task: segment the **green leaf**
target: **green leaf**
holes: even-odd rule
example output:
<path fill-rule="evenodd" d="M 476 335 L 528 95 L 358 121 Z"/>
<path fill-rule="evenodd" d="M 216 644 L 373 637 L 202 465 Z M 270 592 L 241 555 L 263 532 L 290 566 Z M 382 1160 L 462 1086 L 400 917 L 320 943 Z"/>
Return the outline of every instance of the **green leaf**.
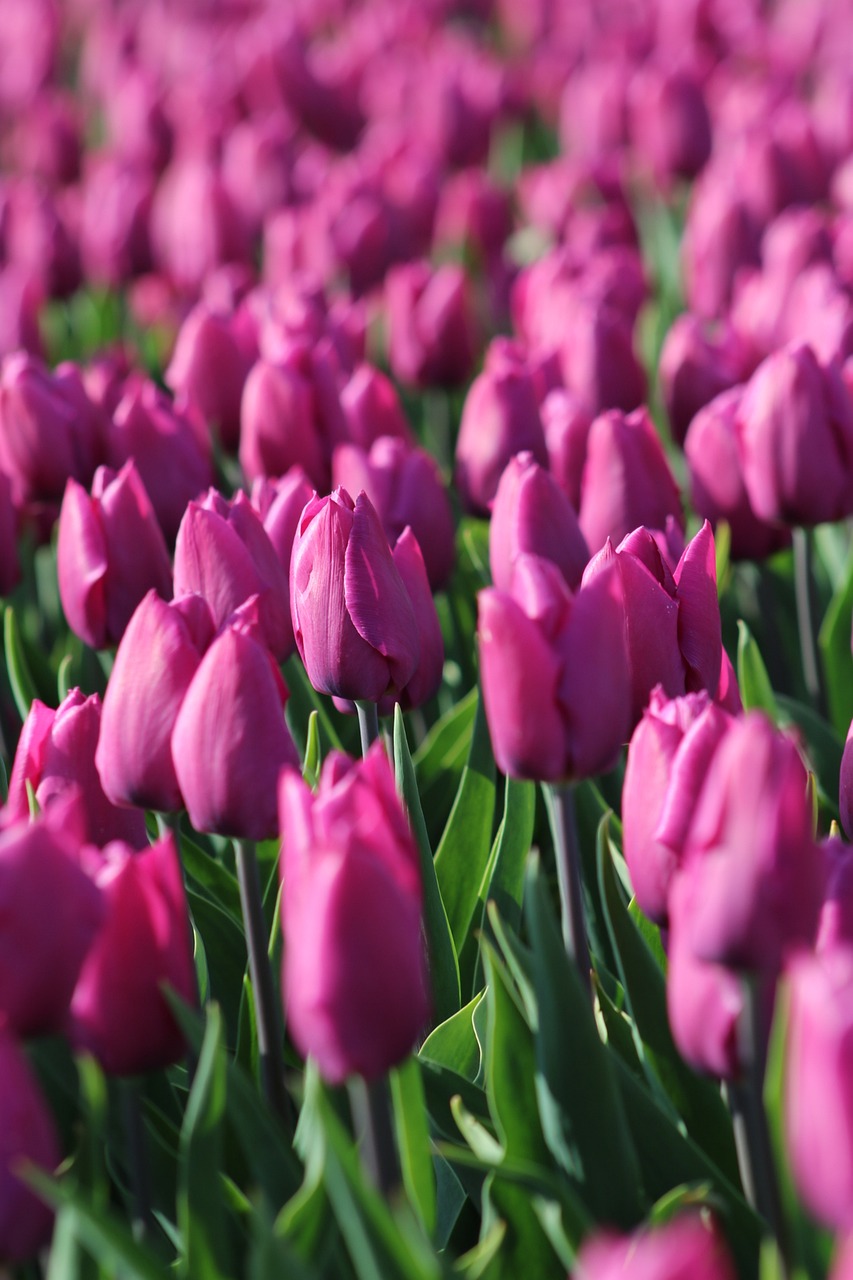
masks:
<path fill-rule="evenodd" d="M 134 1239 L 128 1227 L 110 1210 L 92 1208 L 85 1191 L 69 1181 L 58 1182 L 35 1166 L 26 1165 L 20 1174 L 46 1202 L 62 1212 L 65 1219 L 63 1232 L 80 1240 L 96 1260 L 114 1276 L 121 1276 L 123 1280 L 163 1280 L 164 1268 L 162 1259 Z"/>
<path fill-rule="evenodd" d="M 436 873 L 457 954 L 460 954 L 473 919 L 486 866 L 490 855 L 495 798 L 495 768 L 483 704 L 479 699 L 468 759 L 463 772 L 456 798 L 435 858 Z"/>
<path fill-rule="evenodd" d="M 569 962 L 537 859 L 530 861 L 524 909 L 532 945 L 533 971 L 537 1005 L 535 1031 L 539 1108 L 545 1139 L 559 1165 L 564 1169 L 574 1189 L 598 1220 L 629 1228 L 642 1218 L 639 1165 L 625 1120 L 613 1065 L 616 1060 L 601 1041 L 588 994 L 573 963 Z"/>
<path fill-rule="evenodd" d="M 404 1185 L 411 1205 L 416 1211 L 427 1234 L 433 1236 L 436 1226 L 436 1180 L 431 1151 L 425 1096 L 420 1066 L 417 1058 L 413 1056 L 390 1072 L 390 1088 Z"/>
<path fill-rule="evenodd" d="M 293 655 L 284 665 L 284 673 L 289 693 L 287 708 L 287 721 L 298 748 L 305 755 L 307 744 L 307 734 L 303 734 L 303 726 L 307 726 L 312 712 L 317 711 L 317 726 L 324 755 L 330 750 L 344 750 L 344 745 L 324 700 L 311 685 L 304 667 L 298 655 Z"/>
<path fill-rule="evenodd" d="M 488 901 L 494 901 L 501 917 L 512 929 L 517 929 L 520 923 L 526 862 L 533 838 L 536 804 L 536 785 L 532 782 L 507 778 L 505 782 L 505 800 L 503 816 L 492 850 L 480 895 L 485 919 L 485 906 Z"/>
<path fill-rule="evenodd" d="M 598 869 L 600 889 L 611 939 L 634 1028 L 639 1055 L 650 1074 L 653 1086 L 663 1087 L 666 1097 L 683 1120 L 690 1135 L 703 1148 L 730 1180 L 738 1180 L 737 1158 L 729 1116 L 718 1089 L 710 1080 L 699 1077 L 682 1059 L 672 1038 L 667 1010 L 665 978 L 629 914 L 615 877 L 608 838 L 608 820 L 604 817 L 600 828 L 598 846 Z"/>
<path fill-rule="evenodd" d="M 473 1027 L 473 1013 L 484 996 L 480 993 L 450 1018 L 434 1028 L 421 1047 L 419 1057 L 449 1068 L 474 1083 L 480 1070 L 480 1047 Z"/>
<path fill-rule="evenodd" d="M 217 1005 L 209 1005 L 207 1013 L 207 1023 L 194 1079 L 181 1130 L 177 1208 L 183 1246 L 179 1271 L 192 1280 L 224 1280 L 232 1273 L 227 1258 L 226 1220 L 223 1214 L 222 1174 L 223 1124 L 225 1115 L 227 1068 L 222 1036 L 222 1016 Z"/>
<path fill-rule="evenodd" d="M 737 677 L 744 709 L 749 710 L 756 708 L 764 710 L 775 722 L 779 716 L 776 700 L 764 662 L 757 644 L 744 620 L 738 620 Z"/>
<path fill-rule="evenodd" d="M 319 728 L 319 712 L 315 709 L 310 712 L 308 720 L 303 768 L 303 778 L 312 789 L 316 786 L 319 779 L 321 760 L 321 754 Z"/>
<path fill-rule="evenodd" d="M 394 730 L 394 758 L 397 789 L 406 807 L 418 847 L 424 898 L 424 921 L 428 949 L 434 1017 L 442 1023 L 459 1009 L 461 998 L 458 959 L 438 882 L 409 748 L 401 709 L 398 703 L 395 707 Z"/>
<path fill-rule="evenodd" d="M 182 864 L 186 873 L 210 898 L 238 924 L 242 924 L 239 888 L 236 876 L 212 854 L 182 832 L 176 832 L 175 837 Z"/>
<path fill-rule="evenodd" d="M 4 643 L 6 664 L 15 704 L 22 720 L 26 720 L 33 700 L 38 697 L 36 685 L 27 659 L 23 640 L 14 610 L 11 606 L 7 606 L 4 617 Z"/>
<path fill-rule="evenodd" d="M 844 578 L 834 593 L 823 619 L 818 636 L 818 644 L 824 673 L 830 717 L 837 732 L 845 738 L 853 716 L 853 654 L 851 650 L 851 629 L 850 620 L 853 613 L 853 555 L 849 555 Z"/>

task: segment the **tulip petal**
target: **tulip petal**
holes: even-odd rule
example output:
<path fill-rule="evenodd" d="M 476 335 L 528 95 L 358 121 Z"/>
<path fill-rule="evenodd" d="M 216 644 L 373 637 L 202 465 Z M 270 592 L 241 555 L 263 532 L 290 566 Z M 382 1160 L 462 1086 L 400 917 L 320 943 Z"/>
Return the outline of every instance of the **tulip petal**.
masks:
<path fill-rule="evenodd" d="M 64 612 L 72 630 L 93 648 L 101 648 L 106 642 L 106 606 L 105 583 L 108 565 L 106 541 L 97 505 L 76 481 L 68 479 L 60 513 L 57 546 L 57 568 L 60 596 Z"/>
<path fill-rule="evenodd" d="M 351 531 L 346 550 L 344 584 L 347 609 L 356 630 L 363 639 L 388 660 L 391 684 L 397 689 L 403 688 L 415 673 L 420 655 L 418 630 L 411 601 L 393 561 L 392 553 L 377 513 L 365 493 L 361 493 L 356 501 Z"/>
<path fill-rule="evenodd" d="M 722 657 L 721 623 L 716 581 L 715 543 L 710 523 L 706 520 L 700 530 L 687 546 L 675 571 L 678 605 L 678 635 L 682 657 L 688 670 L 687 685 L 689 690 L 706 689 L 714 696 L 719 688 Z"/>

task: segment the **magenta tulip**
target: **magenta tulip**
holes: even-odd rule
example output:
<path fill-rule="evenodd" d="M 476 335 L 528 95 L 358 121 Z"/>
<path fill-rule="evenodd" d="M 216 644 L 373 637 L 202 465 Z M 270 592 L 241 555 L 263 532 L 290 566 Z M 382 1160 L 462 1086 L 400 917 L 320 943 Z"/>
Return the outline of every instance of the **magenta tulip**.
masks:
<path fill-rule="evenodd" d="M 230 318 L 218 314 L 200 301 L 187 316 L 179 331 L 172 357 L 164 376 L 167 384 L 176 393 L 179 403 L 194 405 L 224 448 L 235 453 L 239 442 L 241 398 L 249 369 L 249 362 L 234 333 Z"/>
<path fill-rule="evenodd" d="M 60 1033 L 79 971 L 104 915 L 100 893 L 80 864 L 78 845 L 71 837 L 53 828 L 43 817 L 33 822 L 14 823 L 0 834 L 0 1020 L 21 1037 Z"/>
<path fill-rule="evenodd" d="M 532 553 L 556 563 L 572 590 L 578 589 L 589 558 L 589 551 L 570 502 L 547 470 L 538 465 L 530 453 L 521 453 L 512 458 L 501 477 L 493 503 L 489 539 L 489 559 L 494 587 L 506 590 L 510 587 L 513 562 L 519 554 Z"/>
<path fill-rule="evenodd" d="M 466 276 L 462 266 L 448 263 L 434 270 L 427 262 L 411 262 L 391 269 L 386 278 L 386 299 L 389 339 L 389 361 L 393 373 L 404 384 L 420 387 L 460 385 L 469 378 L 475 359 L 477 340 L 473 310 Z"/>
<path fill-rule="evenodd" d="M 105 467 L 98 468 L 93 481 L 91 496 L 75 481 L 69 478 L 60 512 L 57 547 L 57 563 L 60 599 L 71 630 L 94 649 L 119 642 L 136 606 L 150 588 L 166 600 L 172 595 L 172 570 L 168 551 L 150 499 L 131 459 L 118 474 Z"/>
<path fill-rule="evenodd" d="M 0 1094 L 0 1261 L 12 1264 L 32 1258 L 49 1240 L 53 1219 L 52 1210 L 28 1187 L 19 1175 L 21 1164 L 31 1162 L 45 1173 L 53 1174 L 60 1163 L 61 1151 L 53 1119 L 23 1051 L 8 1028 L 0 1023 L 0 1077 L 4 1082 Z"/>
<path fill-rule="evenodd" d="M 604 1234 L 592 1237 L 583 1245 L 571 1274 L 572 1280 L 689 1280 L 734 1280 L 735 1272 L 724 1243 L 716 1228 L 697 1214 L 686 1213 L 654 1229 L 637 1232 L 627 1238 Z"/>
<path fill-rule="evenodd" d="M 283 716 L 288 691 L 268 650 L 249 635 L 229 626 L 210 645 L 189 685 L 178 712 L 171 738 L 171 752 L 176 778 L 192 824 L 197 830 L 257 841 L 273 837 L 277 832 L 276 781 L 281 767 L 298 763 L 296 750 Z"/>
<path fill-rule="evenodd" d="M 315 1058 L 323 1077 L 335 1085 L 355 1073 L 370 1079 L 381 1075 L 407 1057 L 428 1021 L 430 1005 L 421 918 L 422 892 L 417 850 L 397 794 L 391 769 L 381 743 L 376 742 L 363 761 L 354 762 L 335 752 L 325 760 L 317 792 L 313 795 L 295 770 L 286 770 L 279 785 L 279 802 L 282 832 L 282 923 L 285 942 L 282 981 L 289 1028 L 300 1051 Z"/>
<path fill-rule="evenodd" d="M 196 1003 L 196 985 L 188 913 L 181 868 L 173 837 L 169 835 L 140 854 L 118 842 L 106 846 L 93 875 L 105 902 L 105 920 L 85 960 L 73 994 L 69 1018 L 70 1035 L 75 1048 L 92 1053 L 106 1073 L 123 1076 L 158 1070 L 177 1061 L 185 1050 L 185 1041 L 161 988 L 167 983 L 184 1002 Z"/>
<path fill-rule="evenodd" d="M 338 488 L 329 498 L 315 497 L 304 509 L 297 532 L 291 567 L 291 610 L 297 647 L 314 688 L 341 698 L 374 702 L 405 687 L 416 670 L 420 655 L 418 629 L 409 595 L 394 564 L 391 550 L 375 509 L 363 492 L 354 503 L 346 490 Z"/>
<path fill-rule="evenodd" d="M 198 596 L 189 595 L 167 604 L 153 590 L 146 595 L 134 613 L 118 647 L 104 699 L 95 763 L 105 793 L 112 803 L 169 812 L 185 807 L 171 755 L 170 740 L 180 706 L 215 631 L 208 605 Z"/>

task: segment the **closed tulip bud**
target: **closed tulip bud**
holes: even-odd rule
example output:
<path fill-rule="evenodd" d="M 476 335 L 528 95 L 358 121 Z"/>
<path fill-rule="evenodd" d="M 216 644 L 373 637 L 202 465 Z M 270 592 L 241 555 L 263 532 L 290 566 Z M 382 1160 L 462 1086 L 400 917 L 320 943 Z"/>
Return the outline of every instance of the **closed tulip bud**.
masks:
<path fill-rule="evenodd" d="M 273 837 L 277 832 L 276 783 L 279 771 L 286 764 L 297 765 L 297 752 L 283 716 L 288 691 L 268 650 L 255 639 L 229 626 L 210 645 L 189 685 L 177 715 L 171 739 L 171 753 L 178 784 L 193 825 L 197 830 L 257 841 Z"/>
<path fill-rule="evenodd" d="M 680 851 L 674 829 L 689 819 L 705 776 L 709 760 L 732 718 L 714 704 L 706 691 L 669 700 L 660 685 L 654 688 L 642 718 L 634 732 L 629 744 L 622 799 L 624 850 L 637 903 L 648 917 L 663 925 L 668 918 L 667 894 L 678 862 Z M 663 821 L 672 843 L 664 844 L 659 838 L 658 827 Z"/>
<path fill-rule="evenodd" d="M 848 1232 L 853 1228 L 853 1051 L 853 949 L 842 945 L 818 955 L 803 955 L 792 961 L 787 974 L 789 998 L 785 1062 L 784 1107 L 786 1147 L 793 1179 L 805 1204 L 819 1220 L 837 1230 Z"/>
<path fill-rule="evenodd" d="M 424 704 L 437 693 L 442 681 L 444 662 L 444 644 L 423 554 L 413 530 L 407 526 L 396 541 L 393 551 L 393 559 L 411 601 L 420 641 L 420 655 L 415 672 L 401 692 L 399 700 L 404 711 Z M 385 709 L 381 702 L 378 709 L 382 715 Z"/>
<path fill-rule="evenodd" d="M 681 1056 L 697 1071 L 726 1080 L 737 1080 L 748 1064 L 743 1061 L 741 1026 L 746 1013 L 744 988 L 740 976 L 725 966 L 701 960 L 694 953 L 690 938 L 690 916 L 682 911 L 684 884 L 676 882 L 669 900 L 666 997 L 669 1023 L 675 1043 Z"/>
<path fill-rule="evenodd" d="M 686 296 L 691 311 L 708 318 L 718 318 L 724 315 L 731 301 L 738 269 L 760 265 L 760 224 L 748 207 L 744 194 L 737 187 L 730 174 L 721 171 L 723 162 L 711 161 L 694 188 L 686 220 L 681 252 Z"/>
<path fill-rule="evenodd" d="M 530 453 L 520 453 L 509 462 L 500 480 L 493 504 L 489 538 L 489 556 L 493 585 L 500 589 L 509 590 L 513 563 L 519 554 L 531 552 L 555 563 L 572 589 L 578 588 L 589 558 L 589 551 L 570 502 L 548 471 L 538 465 Z"/>
<path fill-rule="evenodd" d="M 456 481 L 464 507 L 474 514 L 488 515 L 502 473 L 510 461 L 518 452 L 529 451 L 540 466 L 547 467 L 548 457 L 533 379 L 521 350 L 507 339 L 497 339 L 490 346 L 483 372 L 471 383 L 463 408 L 456 450 Z"/>
<path fill-rule="evenodd" d="M 252 505 L 261 518 L 265 530 L 276 552 L 289 584 L 291 559 L 296 532 L 302 512 L 315 492 L 305 472 L 300 467 L 293 467 L 283 477 L 276 479 L 260 478 L 253 483 L 251 494 Z M 288 589 L 287 619 L 290 624 L 287 649 L 291 653 L 295 648 L 290 614 Z"/>
<path fill-rule="evenodd" d="M 79 225 L 80 246 L 86 277 L 102 286 L 118 288 L 134 277 L 151 270 L 152 262 L 149 232 L 149 223 L 156 180 L 151 172 L 114 155 L 107 155 L 88 161 L 82 191 Z"/>
<path fill-rule="evenodd" d="M 239 492 L 230 503 L 215 490 L 210 490 L 202 502 L 189 503 L 179 529 L 175 547 L 174 580 L 176 595 L 198 594 L 207 602 L 217 629 L 250 597 L 257 596 L 260 619 L 265 642 L 276 657 L 283 661 L 292 651 L 292 631 L 289 612 L 287 575 L 257 513 L 244 493 Z"/>
<path fill-rule="evenodd" d="M 589 415 L 599 415 L 610 408 L 628 412 L 639 409 L 646 397 L 647 385 L 644 370 L 635 353 L 632 320 L 619 307 L 593 297 L 587 298 L 580 296 L 577 302 L 572 325 L 568 330 L 560 349 L 562 369 L 566 386 L 575 392 Z"/>
<path fill-rule="evenodd" d="M 394 376 L 407 385 L 419 387 L 460 385 L 468 379 L 474 364 L 478 339 L 467 279 L 462 267 L 450 262 L 434 270 L 425 262 L 411 262 L 393 268 L 386 277 L 386 301 L 389 338 L 389 362 Z"/>
<path fill-rule="evenodd" d="M 128 461 L 118 474 L 103 466 L 95 473 L 91 496 L 75 481 L 69 478 L 60 512 L 57 546 L 57 564 L 60 598 L 67 621 L 75 634 L 95 649 L 118 643 L 136 606 L 150 588 L 166 600 L 172 595 L 172 572 L 168 550 L 149 497 L 132 461 Z"/>
<path fill-rule="evenodd" d="M 381 743 L 375 743 L 364 760 L 355 762 L 333 753 L 324 764 L 316 794 L 312 794 L 296 771 L 286 770 L 279 783 L 279 805 L 283 843 L 281 860 L 284 951 L 282 982 L 289 1029 L 301 1053 L 314 1057 L 324 1078 L 336 1085 L 355 1073 L 370 1079 L 380 1076 L 408 1056 L 428 1021 L 430 1005 L 421 916 L 422 892 L 417 849 L 395 789 L 393 775 Z"/>
<path fill-rule="evenodd" d="M 699 78 L 685 69 L 671 69 L 649 64 L 638 74 L 631 87 L 631 133 L 637 145 L 641 164 L 648 167 L 659 188 L 666 192 L 677 179 L 694 179 L 711 155 L 711 121 Z"/>
<path fill-rule="evenodd" d="M 100 847 L 113 840 L 124 840 L 136 848 L 144 848 L 148 842 L 143 812 L 114 806 L 104 792 L 95 765 L 95 754 L 101 726 L 102 704 L 97 693 L 86 698 L 79 688 L 71 690 L 58 709 L 54 711 L 35 698 L 23 727 L 10 774 L 7 810 L 10 817 L 24 820 L 29 814 L 27 783 L 31 785 L 40 809 L 48 810 L 53 803 L 66 802 L 73 816 L 72 821 L 82 840 Z"/>
<path fill-rule="evenodd" d="M 32 1258 L 49 1240 L 54 1214 L 20 1177 L 21 1164 L 30 1162 L 45 1172 L 53 1174 L 60 1162 L 61 1152 L 54 1122 L 23 1051 L 7 1027 L 0 1025 L 0 1078 L 4 1082 L 0 1094 L 0 1262 L 12 1264 Z"/>
<path fill-rule="evenodd" d="M 751 506 L 760 518 L 789 524 L 810 526 L 843 518 L 853 510 L 853 405 L 835 366 L 822 369 L 810 347 L 794 343 L 768 357 L 755 372 L 743 393 L 736 419 L 739 457 Z"/>
<path fill-rule="evenodd" d="M 394 385 L 380 370 L 367 363 L 361 363 L 355 369 L 342 389 L 340 397 L 346 420 L 350 440 L 367 451 L 379 437 L 393 436 L 411 445 L 415 445 L 415 438 L 405 415 Z"/>
<path fill-rule="evenodd" d="M 87 484 L 94 469 L 96 443 L 91 433 L 91 419 L 82 414 L 74 395 L 67 392 L 61 380 L 47 371 L 38 359 L 23 352 L 15 352 L 5 358 L 0 369 L 0 467 L 11 479 L 14 503 L 19 507 L 39 503 L 59 503 L 69 476 Z"/>
<path fill-rule="evenodd" d="M 153 590 L 146 595 L 134 613 L 118 647 L 104 699 L 95 763 L 105 793 L 112 803 L 169 812 L 185 807 L 170 753 L 171 736 L 180 705 L 215 631 L 208 605 L 198 596 L 187 596 L 167 604 Z"/>
<path fill-rule="evenodd" d="M 623 1237 L 607 1234 L 595 1236 L 583 1245 L 571 1274 L 572 1280 L 683 1280 L 688 1276 L 695 1280 L 734 1280 L 735 1272 L 724 1243 L 716 1228 L 697 1214 L 685 1213 L 662 1226 Z"/>
<path fill-rule="evenodd" d="M 223 448 L 235 453 L 239 444 L 241 399 L 250 365 L 233 331 L 230 318 L 218 314 L 203 302 L 199 302 L 187 316 L 180 328 L 172 357 L 164 376 L 167 384 L 183 402 L 194 405 L 209 428 L 214 431 Z"/>
<path fill-rule="evenodd" d="M 519 555 L 516 560 L 511 592 L 490 589 L 480 592 L 478 632 L 483 695 L 495 757 L 500 768 L 510 776 L 549 781 L 590 777 L 611 767 L 630 730 L 630 679 L 625 641 L 625 623 L 621 584 L 616 566 L 606 567 L 573 596 L 556 565 L 533 555 Z"/>
<path fill-rule="evenodd" d="M 215 167 L 204 158 L 188 155 L 174 160 L 160 178 L 151 213 L 151 238 L 156 265 L 179 289 L 190 293 L 197 292 L 208 272 L 222 263 L 248 260 L 249 246 L 247 229 L 229 196 Z"/>
<path fill-rule="evenodd" d="M 213 477 L 209 443 L 204 435 L 202 424 L 195 424 L 187 414 L 178 411 L 154 383 L 136 376 L 125 384 L 124 393 L 115 411 L 109 432 L 107 452 L 110 465 L 118 468 L 131 457 L 140 474 L 168 543 L 172 545 L 188 502 L 195 498 L 211 484 Z"/>
<path fill-rule="evenodd" d="M 161 1069 L 177 1061 L 185 1051 L 185 1040 L 161 988 L 167 983 L 184 1002 L 196 1003 L 196 985 L 188 913 L 180 863 L 172 835 L 138 853 L 118 842 L 108 845 L 99 859 L 93 876 L 105 902 L 105 919 L 83 965 L 72 997 L 68 1029 L 74 1048 L 91 1053 L 108 1075 L 128 1076 Z"/>
<path fill-rule="evenodd" d="M 374 701 L 405 688 L 414 673 L 420 658 L 420 640 L 411 601 L 394 563 L 385 533 L 373 505 L 363 492 L 354 503 L 345 489 L 336 489 L 330 497 L 312 499 L 303 512 L 295 539 L 291 569 L 291 611 L 297 647 L 314 688 L 344 699 Z"/>
<path fill-rule="evenodd" d="M 744 481 L 738 450 L 736 423 L 744 388 L 737 386 L 721 393 L 699 410 L 691 422 L 683 445 L 690 477 L 691 500 L 698 513 L 715 525 L 722 519 L 728 523 L 731 533 L 730 552 L 732 559 L 762 559 L 790 544 L 790 532 L 782 526 L 760 519 L 753 509 Z"/>
<path fill-rule="evenodd" d="M 393 544 L 408 525 L 411 529 L 421 548 L 432 588 L 437 591 L 447 584 L 455 564 L 455 531 L 451 504 L 437 464 L 427 451 L 413 446 L 396 437 L 377 438 L 368 452 L 354 444 L 339 445 L 334 452 L 332 462 L 332 482 L 354 494 L 364 490 L 377 510 L 389 542 Z"/>
<path fill-rule="evenodd" d="M 842 826 L 849 839 L 853 830 L 853 721 L 848 731 L 842 758 L 839 782 L 839 807 Z"/>
<path fill-rule="evenodd" d="M 598 551 L 609 537 L 615 544 L 640 525 L 661 530 L 666 528 L 667 517 L 672 516 L 680 529 L 684 530 L 684 520 L 678 488 L 651 419 L 644 408 L 627 415 L 615 410 L 603 414 L 596 418 L 589 431 L 582 481 L 579 522 L 591 551 Z"/>
<path fill-rule="evenodd" d="M 284 353 L 276 362 L 261 360 L 254 365 L 246 380 L 241 403 L 240 462 L 247 477 L 252 480 L 260 476 L 282 476 L 293 466 L 303 467 L 316 487 L 324 488 L 328 471 L 314 388 L 300 348 L 295 345 L 289 355 Z"/>
<path fill-rule="evenodd" d="M 753 712 L 734 722 L 713 754 L 699 799 L 686 830 L 679 876 L 685 878 L 684 920 L 697 958 L 757 973 L 776 972 L 787 955 L 814 940 L 825 883 L 825 864 L 812 836 L 812 818 L 805 767 L 793 742 L 775 729 L 761 713 Z"/>
<path fill-rule="evenodd" d="M 80 865 L 76 844 L 62 832 L 54 831 L 42 817 L 34 822 L 15 823 L 0 835 L 0 1020 L 21 1037 L 60 1033 L 80 968 L 102 920 L 103 908 L 99 891 Z"/>
<path fill-rule="evenodd" d="M 820 952 L 830 950 L 840 945 L 853 945 L 853 859 L 850 847 L 838 836 L 822 840 L 821 847 L 826 863 L 826 888 L 821 908 L 814 949 Z"/>
<path fill-rule="evenodd" d="M 738 340 L 732 331 L 725 330 L 719 335 L 710 335 L 700 318 L 684 312 L 675 321 L 665 337 L 660 358 L 659 375 L 671 433 L 675 441 L 683 444 L 692 420 L 700 410 L 722 392 L 737 384 L 748 371 L 748 353 L 742 340 Z"/>
<path fill-rule="evenodd" d="M 580 504 L 582 475 L 591 420 L 580 399 L 576 394 L 560 387 L 549 389 L 542 402 L 540 410 L 551 472 L 568 497 L 575 512 L 579 510 Z"/>

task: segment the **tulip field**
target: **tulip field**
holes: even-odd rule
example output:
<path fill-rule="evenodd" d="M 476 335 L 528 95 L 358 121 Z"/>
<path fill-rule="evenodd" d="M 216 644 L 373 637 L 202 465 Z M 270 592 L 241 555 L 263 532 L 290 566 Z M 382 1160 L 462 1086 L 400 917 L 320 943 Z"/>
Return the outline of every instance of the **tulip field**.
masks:
<path fill-rule="evenodd" d="M 0 0 L 0 1278 L 43 1280 L 853 1280 L 853 8 L 834 0 Z"/>

